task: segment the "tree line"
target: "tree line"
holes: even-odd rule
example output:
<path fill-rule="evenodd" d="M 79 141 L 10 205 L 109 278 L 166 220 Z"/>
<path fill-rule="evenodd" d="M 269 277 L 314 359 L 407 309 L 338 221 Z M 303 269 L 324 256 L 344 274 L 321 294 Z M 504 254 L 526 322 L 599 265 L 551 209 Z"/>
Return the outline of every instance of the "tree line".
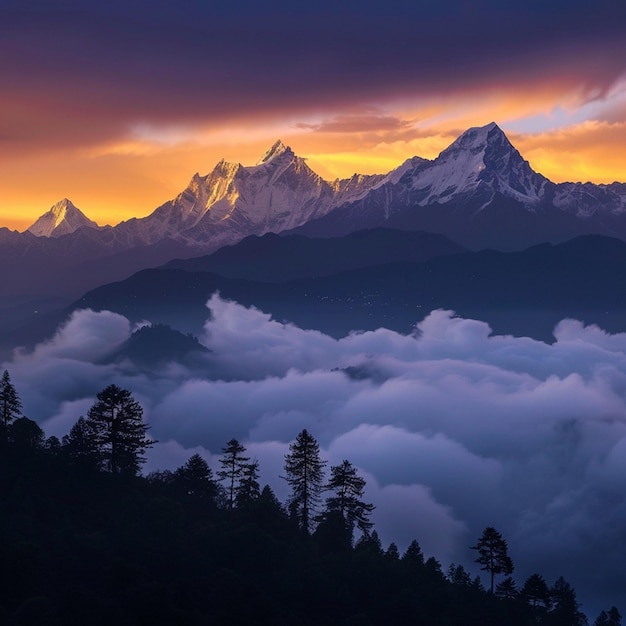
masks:
<path fill-rule="evenodd" d="M 260 486 L 258 461 L 250 458 L 244 445 L 234 438 L 224 444 L 216 473 L 198 453 L 177 469 L 140 474 L 147 449 L 157 442 L 149 437 L 141 406 L 128 391 L 111 384 L 100 392 L 85 418 L 81 416 L 62 439 L 47 437 L 37 423 L 22 415 L 20 399 L 7 371 L 0 378 L 0 502 L 6 512 L 0 519 L 0 565 L 6 585 L 0 587 L 0 623 L 181 624 L 277 624 L 284 623 L 353 625 L 393 624 L 587 626 L 573 587 L 561 576 L 551 587 L 539 573 L 531 575 L 519 589 L 511 575 L 515 569 L 506 541 L 495 528 L 487 526 L 474 546 L 477 565 L 490 576 L 487 590 L 460 565 L 451 564 L 445 573 L 435 557 L 425 558 L 417 539 L 401 554 L 394 542 L 384 549 L 370 517 L 375 507 L 363 499 L 366 483 L 348 459 L 326 470 L 318 442 L 305 428 L 296 436 L 284 458 L 283 476 L 291 491 L 283 505 L 268 485 Z M 620 626 L 622 617 L 616 607 L 599 614 L 592 626 Z"/>

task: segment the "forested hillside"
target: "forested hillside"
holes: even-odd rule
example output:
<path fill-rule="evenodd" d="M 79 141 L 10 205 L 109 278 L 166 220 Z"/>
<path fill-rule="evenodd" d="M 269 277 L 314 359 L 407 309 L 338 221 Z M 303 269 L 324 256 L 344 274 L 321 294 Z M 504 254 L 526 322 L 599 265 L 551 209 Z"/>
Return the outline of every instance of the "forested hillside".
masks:
<path fill-rule="evenodd" d="M 285 504 L 278 500 L 269 486 L 260 487 L 258 463 L 246 455 L 246 448 L 234 438 L 224 444 L 218 467 L 213 468 L 197 453 L 176 470 L 140 475 L 144 452 L 152 445 L 140 406 L 128 391 L 111 384 L 99 393 L 92 407 L 61 440 L 46 436 L 37 423 L 21 415 L 21 400 L 5 371 L 0 384 L 0 568 L 0 623 L 61 625 L 208 624 L 283 624 L 355 626 L 398 624 L 493 626 L 531 624 L 573 626 L 588 623 L 577 602 L 575 590 L 561 577 L 550 586 L 538 572 L 518 586 L 512 577 L 515 555 L 509 555 L 506 540 L 489 526 L 473 547 L 485 584 L 457 564 L 443 564 L 422 554 L 418 536 L 401 555 L 395 544 L 383 546 L 368 516 L 376 505 L 362 500 L 365 481 L 348 460 L 327 470 L 314 437 L 305 429 L 297 435 L 286 454 L 283 477 L 292 491 Z M 622 620 L 615 607 L 598 615 L 593 626 L 618 626 Z"/>

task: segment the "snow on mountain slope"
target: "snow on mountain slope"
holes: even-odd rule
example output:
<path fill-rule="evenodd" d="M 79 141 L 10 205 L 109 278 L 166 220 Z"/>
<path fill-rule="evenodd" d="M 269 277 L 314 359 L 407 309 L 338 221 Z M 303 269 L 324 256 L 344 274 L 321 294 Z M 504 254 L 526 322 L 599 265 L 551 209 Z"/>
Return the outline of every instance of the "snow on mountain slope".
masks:
<path fill-rule="evenodd" d="M 566 183 L 556 184 L 553 202 L 556 207 L 573 213 L 578 217 L 585 219 L 591 217 L 599 211 L 615 215 L 626 213 L 626 183 L 601 184 L 597 185 L 592 183 Z"/>
<path fill-rule="evenodd" d="M 497 192 L 531 206 L 540 202 L 547 179 L 533 171 L 528 163 L 510 143 L 506 136 L 494 122 L 483 127 L 471 128 L 464 133 L 433 161 L 425 165 L 418 166 L 412 173 L 407 173 L 400 183 L 409 183 L 412 189 L 421 192 L 420 205 L 427 205 L 435 203 L 445 203 L 455 196 L 474 192 L 482 187 Z"/>
<path fill-rule="evenodd" d="M 626 184 L 599 185 L 576 183 L 555 184 L 533 170 L 494 122 L 485 126 L 469 129 L 432 161 L 414 158 L 380 181 L 360 198 L 339 205 L 321 218 L 309 222 L 294 232 L 309 236 L 328 237 L 344 235 L 355 230 L 382 226 L 440 233 L 470 248 L 521 249 L 543 241 L 558 242 L 587 233 L 603 234 L 626 239 L 626 220 L 622 216 L 626 208 Z"/>
<path fill-rule="evenodd" d="M 162 205 L 146 218 L 130 220 L 117 227 L 124 238 L 132 235 L 148 245 L 165 238 L 171 238 L 207 252 L 223 245 L 234 243 L 251 234 L 259 235 L 291 229 L 324 215 L 339 203 L 363 197 L 372 186 L 384 179 L 384 175 L 374 176 L 354 176 L 350 179 L 328 183 L 310 169 L 303 158 L 296 156 L 290 148 L 278 140 L 253 167 L 220 161 L 206 177 L 195 174 L 186 189 L 175 198 Z"/>
<path fill-rule="evenodd" d="M 52 206 L 50 210 L 37 219 L 27 230 L 29 232 L 39 237 L 57 237 L 71 233 L 82 227 L 99 229 L 98 224 L 88 218 L 66 198 L 65 198 Z"/>

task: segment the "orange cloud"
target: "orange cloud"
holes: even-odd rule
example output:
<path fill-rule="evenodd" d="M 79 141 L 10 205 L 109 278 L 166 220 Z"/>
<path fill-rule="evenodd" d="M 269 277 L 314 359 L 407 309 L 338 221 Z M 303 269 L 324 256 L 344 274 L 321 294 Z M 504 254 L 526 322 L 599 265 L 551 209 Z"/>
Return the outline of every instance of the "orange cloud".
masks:
<path fill-rule="evenodd" d="M 523 155 L 530 163 L 532 167 L 555 182 L 574 181 L 601 183 L 622 182 L 626 181 L 626 155 L 623 148 L 626 143 L 626 122 L 616 123 L 587 121 L 580 124 L 549 132 L 532 135 L 522 135 L 513 137 L 513 141 Z"/>

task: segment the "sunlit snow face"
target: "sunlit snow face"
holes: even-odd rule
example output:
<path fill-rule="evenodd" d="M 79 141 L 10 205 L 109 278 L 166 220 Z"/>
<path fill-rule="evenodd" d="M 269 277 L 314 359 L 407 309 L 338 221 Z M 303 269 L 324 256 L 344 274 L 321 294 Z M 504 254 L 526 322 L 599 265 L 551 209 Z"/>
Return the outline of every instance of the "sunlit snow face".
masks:
<path fill-rule="evenodd" d="M 427 555 L 472 566 L 473 554 L 468 550 L 485 526 L 493 525 L 507 538 L 520 582 L 537 570 L 550 580 L 562 574 L 579 590 L 579 597 L 616 605 L 625 599 L 612 581 L 625 579 L 623 527 L 626 522 L 626 334 L 612 335 L 567 319 L 557 326 L 553 345 L 525 338 L 492 335 L 484 322 L 454 317 L 449 311 L 434 311 L 418 324 L 415 333 L 407 337 L 385 329 L 348 335 L 340 340 L 276 322 L 268 315 L 213 296 L 207 305 L 212 310 L 201 340 L 211 351 L 193 367 L 173 362 L 157 375 L 138 372 L 131 364 L 97 365 L 103 354 L 129 337 L 131 324 L 118 314 L 80 311 L 48 342 L 6 364 L 23 401 L 25 414 L 38 420 L 48 435 L 62 436 L 91 405 L 96 392 L 111 382 L 130 389 L 145 409 L 151 436 L 161 441 L 151 452 L 145 470 L 178 466 L 199 451 L 212 463 L 230 437 L 238 438 L 260 463 L 261 480 L 271 484 L 282 499 L 287 495 L 287 485 L 279 479 L 289 442 L 305 427 L 319 440 L 324 457 L 333 465 L 349 458 L 367 480 L 367 497 L 377 505 L 373 518 L 384 542 L 395 541 L 402 548 L 416 537 Z"/>

